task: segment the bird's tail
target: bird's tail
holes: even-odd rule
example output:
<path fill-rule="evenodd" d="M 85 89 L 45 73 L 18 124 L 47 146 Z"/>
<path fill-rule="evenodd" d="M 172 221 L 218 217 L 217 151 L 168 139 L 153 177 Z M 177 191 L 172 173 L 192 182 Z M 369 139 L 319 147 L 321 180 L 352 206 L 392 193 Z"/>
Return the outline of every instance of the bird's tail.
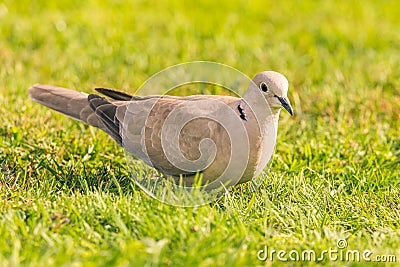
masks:
<path fill-rule="evenodd" d="M 64 88 L 48 85 L 37 84 L 28 89 L 29 95 L 34 101 L 43 105 L 66 115 L 73 118 L 84 122 L 88 124 L 102 129 L 104 126 L 89 104 L 88 98 L 89 94 L 78 92 Z"/>

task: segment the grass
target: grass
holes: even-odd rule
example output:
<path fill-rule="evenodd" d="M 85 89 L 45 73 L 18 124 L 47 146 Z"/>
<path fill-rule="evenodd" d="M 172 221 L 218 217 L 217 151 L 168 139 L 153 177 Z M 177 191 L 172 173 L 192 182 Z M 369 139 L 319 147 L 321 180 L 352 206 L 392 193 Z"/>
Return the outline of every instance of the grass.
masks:
<path fill-rule="evenodd" d="M 400 136 L 400 34 L 400 9 L 397 1 L 263 1 L 248 3 L 244 1 L 209 2 L 151 1 L 35 1 L 0 1 L 0 141 L 0 266 L 235 266 L 280 265 L 276 255 L 274 261 L 257 259 L 257 253 L 264 248 L 289 251 L 313 249 L 318 252 L 337 248 L 337 240 L 346 239 L 347 249 L 370 250 L 376 255 L 396 255 L 397 265 L 400 260 L 400 188 L 399 180 Z M 281 114 L 276 150 L 270 169 L 263 174 L 268 177 L 256 192 L 251 192 L 246 184 L 239 186 L 217 202 L 194 208 L 182 208 L 166 205 L 149 197 L 134 184 L 127 170 L 124 152 L 104 133 L 46 109 L 28 99 L 27 88 L 36 82 L 49 83 L 87 92 L 98 86 L 134 91 L 150 76 L 169 66 L 193 60 L 210 60 L 230 65 L 251 76 L 260 71 L 270 69 L 284 73 L 290 81 L 289 93 L 296 115 L 291 118 L 285 113 Z M 321 262 L 291 262 L 292 265 L 362 266 L 365 262 L 331 261 L 327 258 Z"/>

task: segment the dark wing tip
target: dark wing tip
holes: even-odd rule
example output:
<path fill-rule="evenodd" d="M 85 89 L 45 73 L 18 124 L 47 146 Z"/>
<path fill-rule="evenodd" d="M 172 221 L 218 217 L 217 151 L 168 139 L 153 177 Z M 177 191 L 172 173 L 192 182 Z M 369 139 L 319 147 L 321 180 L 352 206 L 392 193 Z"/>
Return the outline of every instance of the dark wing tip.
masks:
<path fill-rule="evenodd" d="M 91 93 L 88 97 L 89 105 L 90 107 L 95 113 L 103 123 L 107 129 L 107 133 L 111 135 L 121 146 L 122 143 L 122 138 L 119 132 L 120 128 L 120 124 L 116 116 L 116 111 L 117 107 L 114 104 L 102 97 Z"/>
<path fill-rule="evenodd" d="M 90 106 L 93 111 L 97 111 L 96 110 L 99 106 L 107 104 L 112 104 L 104 98 L 98 95 L 94 94 L 89 94 L 88 97 L 88 101 Z"/>
<path fill-rule="evenodd" d="M 105 88 L 95 88 L 96 91 L 115 100 L 118 100 L 127 101 L 131 100 L 133 96 L 127 93 L 119 91 L 113 89 Z"/>
<path fill-rule="evenodd" d="M 92 101 L 90 100 L 98 98 L 104 99 L 100 96 L 95 94 L 89 94 L 88 97 L 88 101 Z"/>

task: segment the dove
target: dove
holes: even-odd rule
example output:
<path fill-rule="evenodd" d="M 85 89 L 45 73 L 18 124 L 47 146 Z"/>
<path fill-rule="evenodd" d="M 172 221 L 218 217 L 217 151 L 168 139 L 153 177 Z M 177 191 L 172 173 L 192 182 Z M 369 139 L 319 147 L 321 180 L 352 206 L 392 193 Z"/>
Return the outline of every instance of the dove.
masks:
<path fill-rule="evenodd" d="M 225 180 L 232 176 L 235 185 L 252 180 L 262 172 L 271 157 L 276 140 L 279 115 L 282 108 L 293 116 L 293 110 L 287 96 L 288 82 L 284 75 L 273 71 L 264 71 L 254 77 L 242 98 L 233 96 L 211 95 L 174 96 L 162 95 L 138 96 L 106 88 L 95 88 L 96 91 L 106 97 L 95 94 L 89 94 L 50 85 L 34 84 L 28 91 L 30 97 L 36 102 L 56 111 L 100 129 L 107 133 L 121 146 L 132 155 L 169 177 L 184 179 L 185 183 L 190 186 L 199 172 L 202 176 L 202 183 L 212 182 L 223 176 Z"/>

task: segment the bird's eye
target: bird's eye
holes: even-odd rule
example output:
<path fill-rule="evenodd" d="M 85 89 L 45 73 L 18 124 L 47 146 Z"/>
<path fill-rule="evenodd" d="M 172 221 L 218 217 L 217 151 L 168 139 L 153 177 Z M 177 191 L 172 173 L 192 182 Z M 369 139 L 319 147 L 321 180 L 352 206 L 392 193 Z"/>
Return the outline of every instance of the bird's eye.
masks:
<path fill-rule="evenodd" d="M 269 89 L 266 83 L 265 82 L 261 82 L 259 86 L 262 91 L 264 92 L 268 92 L 269 90 Z"/>

